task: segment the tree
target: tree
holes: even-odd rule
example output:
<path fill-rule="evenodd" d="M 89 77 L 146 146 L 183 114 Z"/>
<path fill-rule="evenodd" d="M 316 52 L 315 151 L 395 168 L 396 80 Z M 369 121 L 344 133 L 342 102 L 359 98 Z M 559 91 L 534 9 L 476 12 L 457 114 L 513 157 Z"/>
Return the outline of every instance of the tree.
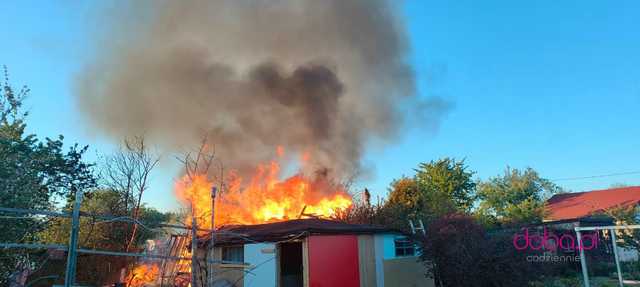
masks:
<path fill-rule="evenodd" d="M 616 224 L 621 225 L 636 225 L 640 224 L 640 208 L 636 205 L 632 205 L 628 206 L 619 206 L 611 208 L 603 211 L 604 215 L 613 218 Z M 640 251 L 640 229 L 628 229 L 626 230 L 621 230 L 617 233 L 618 237 L 622 240 L 622 245 L 623 247 L 635 249 L 636 251 Z"/>
<path fill-rule="evenodd" d="M 380 225 L 402 230 L 407 228 L 406 216 L 406 212 L 408 209 L 398 205 L 388 205 L 383 201 L 379 200 L 373 204 L 371 201 L 371 195 L 366 187 L 363 192 L 363 200 L 354 200 L 352 206 L 345 210 L 338 210 L 332 219 L 354 224 L 361 224 Z"/>
<path fill-rule="evenodd" d="M 446 158 L 436 161 L 432 161 L 429 163 L 421 163 L 417 171 L 416 179 L 420 189 L 425 191 L 431 198 L 427 199 L 443 200 L 446 199 L 456 212 L 466 213 L 470 211 L 475 200 L 475 192 L 476 184 L 472 179 L 474 172 L 469 171 L 463 160 L 457 161 L 451 158 Z"/>
<path fill-rule="evenodd" d="M 478 212 L 479 216 L 489 218 L 485 221 L 510 224 L 529 223 L 534 223 L 541 222 L 544 217 L 544 210 L 545 201 L 552 195 L 561 192 L 562 189 L 547 179 L 541 178 L 536 171 L 530 168 L 522 170 L 507 168 L 503 176 L 491 178 L 488 181 L 479 183 L 478 194 L 480 201 Z"/>
<path fill-rule="evenodd" d="M 410 219 L 415 219 L 423 215 L 428 213 L 428 206 L 426 200 L 426 196 L 419 187 L 417 182 L 414 178 L 402 177 L 402 178 L 392 181 L 387 202 L 387 206 L 395 206 L 401 208 L 404 212 L 403 216 L 406 216 Z"/>
<path fill-rule="evenodd" d="M 105 157 L 101 175 L 105 186 L 110 189 L 119 193 L 122 199 L 123 211 L 130 212 L 130 216 L 135 220 L 139 220 L 143 194 L 149 187 L 149 176 L 159 161 L 159 156 L 149 150 L 142 135 L 137 137 L 125 139 L 122 146 L 115 154 Z M 126 240 L 126 244 L 124 250 L 128 252 L 132 247 L 138 231 L 138 225 L 133 225 L 131 230 L 124 231 L 129 235 Z"/>
<path fill-rule="evenodd" d="M 79 242 L 79 247 L 92 249 L 118 251 L 128 245 L 130 236 L 126 231 L 130 231 L 131 221 L 127 222 L 112 220 L 103 220 L 91 217 L 82 217 L 80 221 Z M 112 272 L 133 263 L 134 259 L 125 257 L 111 256 L 107 257 L 98 255 L 81 255 L 77 273 L 78 281 L 88 285 L 99 286 L 105 283 L 118 272 Z M 130 205 L 127 210 L 123 204 L 124 198 L 121 192 L 108 189 L 102 189 L 94 192 L 83 201 L 81 211 L 88 214 L 129 215 L 135 207 Z M 137 232 L 131 246 L 139 251 L 145 244 L 146 240 L 156 238 L 161 235 L 161 231 L 151 228 L 162 222 L 168 221 L 171 215 L 160 212 L 143 204 L 139 209 L 139 221 L 144 223 L 144 227 Z M 70 220 L 66 218 L 54 218 L 46 230 L 42 231 L 41 238 L 46 242 L 62 244 L 67 244 L 71 225 Z M 59 273 L 56 264 L 52 264 L 42 269 L 41 275 L 49 275 Z M 69 213 L 73 207 L 70 203 L 65 208 Z M 56 283 L 63 283 L 57 279 Z M 61 279 L 63 274 L 59 274 Z"/>
<path fill-rule="evenodd" d="M 65 153 L 62 135 L 55 139 L 46 138 L 43 142 L 34 135 L 25 133 L 27 113 L 22 111 L 23 102 L 29 92 L 29 88 L 14 89 L 9 83 L 7 71 L 5 67 L 4 80 L 0 85 L 0 167 L 0 202 L 3 207 L 45 209 L 54 208 L 57 200 L 72 199 L 76 192 L 87 192 L 97 184 L 92 169 L 92 165 L 83 161 L 83 156 L 87 149 L 74 144 Z M 40 217 L 10 218 L 15 214 L 1 214 L 9 217 L 0 218 L 0 227 L 3 231 L 0 235 L 0 242 L 33 242 L 38 240 L 38 232 L 46 226 L 46 221 Z M 36 258 L 26 251 L 0 251 L 0 285 L 6 284 L 13 273 L 34 267 Z"/>
<path fill-rule="evenodd" d="M 389 196 L 386 206 L 390 209 L 405 222 L 409 219 L 421 219 L 429 221 L 447 214 L 456 212 L 465 213 L 469 212 L 475 199 L 475 183 L 472 179 L 473 174 L 463 162 L 449 158 L 420 164 L 416 170 L 416 174 L 413 178 L 406 177 L 393 181 L 389 192 Z"/>

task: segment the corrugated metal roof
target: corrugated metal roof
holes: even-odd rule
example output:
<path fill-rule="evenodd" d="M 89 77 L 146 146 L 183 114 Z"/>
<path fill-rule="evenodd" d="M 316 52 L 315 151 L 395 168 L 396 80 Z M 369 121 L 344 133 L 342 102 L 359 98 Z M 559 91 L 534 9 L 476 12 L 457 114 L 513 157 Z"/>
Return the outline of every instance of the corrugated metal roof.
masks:
<path fill-rule="evenodd" d="M 640 186 L 635 186 L 631 187 L 624 187 L 584 192 L 557 194 L 550 198 L 547 202 L 547 220 L 560 220 L 581 218 L 602 212 L 607 209 L 623 206 L 637 205 L 640 201 Z"/>
<path fill-rule="evenodd" d="M 238 225 L 221 227 L 216 234 L 216 245 L 242 244 L 256 242 L 274 242 L 298 238 L 303 238 L 311 234 L 315 235 L 320 234 L 364 234 L 387 233 L 401 233 L 395 230 L 375 225 L 353 224 L 324 219 L 298 219 L 272 223 L 252 225 Z M 199 243 L 206 245 L 209 243 L 210 235 L 200 237 Z"/>

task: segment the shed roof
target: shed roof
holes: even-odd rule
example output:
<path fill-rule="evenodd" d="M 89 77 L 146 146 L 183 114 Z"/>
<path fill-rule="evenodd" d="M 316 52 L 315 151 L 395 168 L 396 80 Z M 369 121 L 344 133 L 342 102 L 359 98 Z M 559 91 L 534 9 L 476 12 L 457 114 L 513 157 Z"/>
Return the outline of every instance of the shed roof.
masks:
<path fill-rule="evenodd" d="M 216 236 L 215 241 L 216 245 L 225 245 L 264 242 L 275 242 L 303 238 L 309 235 L 365 234 L 388 233 L 400 233 L 399 231 L 375 225 L 357 224 L 352 224 L 331 220 L 330 219 L 300 219 L 271 223 L 251 225 L 235 225 L 222 227 L 216 231 Z M 211 236 L 209 234 L 199 239 L 199 243 L 205 245 L 209 244 Z"/>
<path fill-rule="evenodd" d="M 582 218 L 599 213 L 611 208 L 618 207 L 624 207 L 640 204 L 640 186 L 634 186 L 632 187 L 625 187 L 591 191 L 586 192 L 568 193 L 553 195 L 547 202 L 547 220 L 561 220 Z"/>

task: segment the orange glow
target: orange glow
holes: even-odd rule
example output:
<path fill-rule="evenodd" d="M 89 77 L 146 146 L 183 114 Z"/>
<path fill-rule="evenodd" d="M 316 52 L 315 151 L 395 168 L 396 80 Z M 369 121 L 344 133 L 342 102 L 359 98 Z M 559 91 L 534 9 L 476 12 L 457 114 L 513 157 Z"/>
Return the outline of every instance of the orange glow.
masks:
<path fill-rule="evenodd" d="M 254 175 L 247 181 L 236 175 L 232 175 L 227 178 L 224 190 L 219 191 L 216 199 L 215 222 L 216 226 L 232 224 L 255 224 L 294 219 L 301 217 L 314 216 L 330 218 L 340 211 L 349 208 L 352 204 L 351 196 L 345 192 L 342 186 L 330 183 L 326 178 L 311 179 L 299 174 L 290 177 L 283 180 L 279 178 L 281 170 L 279 162 L 274 161 L 268 164 L 259 165 Z M 185 175 L 176 183 L 175 190 L 177 197 L 186 205 L 192 207 L 198 222 L 198 227 L 207 229 L 211 228 L 211 189 L 215 184 L 203 174 L 190 176 Z M 284 152 L 283 147 L 278 147 L 277 153 L 280 158 Z M 188 225 L 192 218 L 185 218 Z M 304 215 L 301 214 L 304 209 Z"/>
<path fill-rule="evenodd" d="M 160 273 L 158 265 L 152 264 L 146 264 L 137 266 L 132 270 L 131 270 L 127 276 L 127 287 L 137 287 L 152 286 L 156 281 Z"/>

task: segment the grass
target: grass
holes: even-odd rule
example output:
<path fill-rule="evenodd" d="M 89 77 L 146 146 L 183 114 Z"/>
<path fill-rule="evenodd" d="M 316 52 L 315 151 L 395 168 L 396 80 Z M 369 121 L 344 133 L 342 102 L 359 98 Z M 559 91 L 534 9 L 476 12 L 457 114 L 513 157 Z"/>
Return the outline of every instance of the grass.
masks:
<path fill-rule="evenodd" d="M 542 281 L 530 283 L 530 287 L 580 287 L 584 286 L 581 278 L 578 275 L 574 277 L 559 277 L 549 278 Z M 591 277 L 590 280 L 590 285 L 594 287 L 617 287 L 618 283 L 617 279 L 613 279 L 608 277 Z M 627 285 L 630 286 L 637 286 L 635 285 Z"/>

